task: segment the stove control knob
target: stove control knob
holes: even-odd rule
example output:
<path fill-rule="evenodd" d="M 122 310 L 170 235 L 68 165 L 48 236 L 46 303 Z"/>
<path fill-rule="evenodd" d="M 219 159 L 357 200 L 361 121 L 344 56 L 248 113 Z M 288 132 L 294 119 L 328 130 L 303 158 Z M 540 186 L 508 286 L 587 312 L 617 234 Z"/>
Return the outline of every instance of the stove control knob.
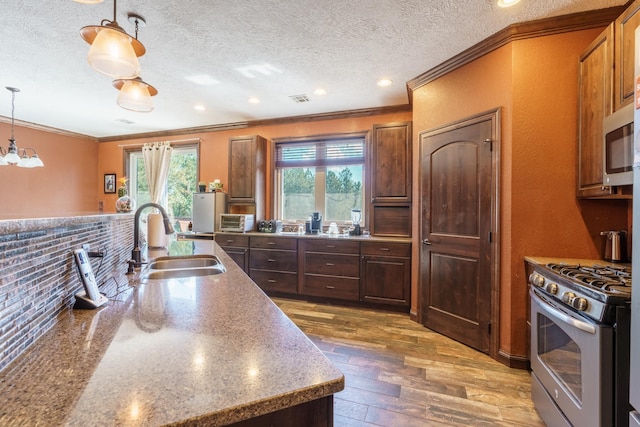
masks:
<path fill-rule="evenodd" d="M 570 305 L 571 305 L 576 296 L 575 295 L 574 293 L 570 292 L 564 292 L 562 296 L 562 301 Z"/>
<path fill-rule="evenodd" d="M 529 282 L 533 285 L 537 287 L 541 287 L 544 285 L 545 281 L 544 277 L 536 273 L 532 273 L 529 277 Z"/>
<path fill-rule="evenodd" d="M 558 290 L 558 285 L 554 283 L 548 283 L 545 287 L 546 291 L 551 294 L 553 295 L 557 294 Z"/>
<path fill-rule="evenodd" d="M 576 310 L 581 311 L 585 311 L 588 307 L 588 303 L 586 299 L 581 297 L 577 297 L 579 298 L 574 298 L 571 302 L 571 304 Z"/>

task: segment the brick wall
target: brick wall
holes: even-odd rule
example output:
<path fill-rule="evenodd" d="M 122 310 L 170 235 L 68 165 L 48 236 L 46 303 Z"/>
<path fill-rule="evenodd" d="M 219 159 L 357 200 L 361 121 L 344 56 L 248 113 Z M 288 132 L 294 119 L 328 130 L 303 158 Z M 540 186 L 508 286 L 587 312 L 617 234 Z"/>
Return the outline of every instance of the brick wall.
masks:
<path fill-rule="evenodd" d="M 92 258 L 92 266 L 101 291 L 106 287 L 121 286 L 114 282 L 114 270 L 121 272 L 126 270 L 126 261 L 130 259 L 133 242 L 133 214 L 121 214 L 30 220 L 0 221 L 0 371 L 16 358 L 55 323 L 58 314 L 72 306 L 75 300 L 74 295 L 83 288 L 73 257 L 73 250 L 89 244 L 92 251 L 104 251 L 104 258 Z"/>

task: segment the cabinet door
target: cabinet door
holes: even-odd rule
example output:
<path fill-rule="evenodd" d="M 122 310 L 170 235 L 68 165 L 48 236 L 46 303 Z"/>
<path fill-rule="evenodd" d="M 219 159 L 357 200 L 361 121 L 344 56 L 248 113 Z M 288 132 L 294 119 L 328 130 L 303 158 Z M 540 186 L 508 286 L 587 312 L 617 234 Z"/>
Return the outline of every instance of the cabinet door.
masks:
<path fill-rule="evenodd" d="M 410 279 L 411 271 L 410 258 L 400 257 L 385 257 L 364 255 L 362 258 L 362 301 L 404 306 L 409 308 L 410 302 Z"/>
<path fill-rule="evenodd" d="M 615 110 L 618 110 L 633 101 L 634 91 L 634 76 L 635 72 L 634 67 L 635 30 L 640 24 L 640 0 L 636 0 L 633 4 L 624 11 L 615 21 L 615 74 L 614 78 L 615 102 Z"/>
<path fill-rule="evenodd" d="M 407 122 L 378 125 L 373 126 L 373 139 L 371 147 L 370 177 L 372 202 L 392 201 L 397 202 L 409 202 L 411 198 L 412 167 L 411 158 L 411 123 Z"/>
<path fill-rule="evenodd" d="M 612 193 L 612 187 L 603 185 L 603 131 L 602 122 L 604 117 L 612 113 L 613 35 L 613 22 L 591 44 L 581 56 L 579 64 L 579 117 L 577 191 L 577 197 L 592 197 L 605 196 Z"/>
<path fill-rule="evenodd" d="M 228 200 L 231 202 L 237 201 L 250 202 L 254 201 L 255 193 L 255 180 L 254 157 L 255 148 L 254 137 L 245 137 L 243 138 L 234 138 L 230 139 L 229 150 L 229 167 Z"/>
<path fill-rule="evenodd" d="M 249 274 L 249 251 L 247 248 L 231 247 L 221 247 L 236 263 L 245 273 Z"/>
<path fill-rule="evenodd" d="M 264 203 L 265 196 L 266 162 L 266 139 L 256 135 L 252 136 L 230 138 L 229 143 L 229 172 L 228 195 L 228 202 L 233 203 L 255 203 L 261 205 Z M 261 206 L 256 206 L 257 211 L 264 208 Z M 262 218 L 255 217 L 257 220 Z"/>

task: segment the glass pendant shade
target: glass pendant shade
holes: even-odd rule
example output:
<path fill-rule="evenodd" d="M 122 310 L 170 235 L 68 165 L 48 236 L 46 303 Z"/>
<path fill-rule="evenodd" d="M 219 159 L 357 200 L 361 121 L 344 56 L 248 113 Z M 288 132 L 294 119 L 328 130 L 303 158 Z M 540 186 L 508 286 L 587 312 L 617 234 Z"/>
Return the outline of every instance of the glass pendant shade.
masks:
<path fill-rule="evenodd" d="M 119 89 L 119 94 L 117 100 L 117 104 L 121 107 L 128 110 L 139 112 L 151 112 L 154 108 L 152 103 L 151 96 L 155 95 L 157 92 L 153 87 L 138 79 L 132 79 L 130 80 L 119 80 L 114 82 L 114 86 Z M 117 87 L 120 85 L 115 82 L 122 82 L 121 87 Z"/>
<path fill-rule="evenodd" d="M 4 160 L 7 162 L 11 164 L 18 164 L 21 160 L 20 156 L 18 154 L 16 149 L 10 145 L 9 148 L 8 153 L 4 156 Z"/>
<path fill-rule="evenodd" d="M 126 78 L 132 78 L 137 76 L 140 72 L 140 65 L 135 51 L 132 45 L 132 38 L 124 32 L 114 28 L 103 27 L 92 27 L 97 33 L 92 43 L 88 55 L 88 61 L 92 68 L 99 72 L 113 77 Z"/>
<path fill-rule="evenodd" d="M 43 167 L 44 165 L 42 161 L 37 154 L 34 154 L 30 159 L 30 167 Z"/>

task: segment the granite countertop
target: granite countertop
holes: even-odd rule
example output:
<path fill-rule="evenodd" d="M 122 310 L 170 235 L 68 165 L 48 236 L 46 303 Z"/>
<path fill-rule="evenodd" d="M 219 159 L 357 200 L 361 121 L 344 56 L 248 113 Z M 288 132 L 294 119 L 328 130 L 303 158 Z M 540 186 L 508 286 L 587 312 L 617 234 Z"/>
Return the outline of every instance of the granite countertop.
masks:
<path fill-rule="evenodd" d="M 178 239 L 198 239 L 206 240 L 207 238 L 212 239 L 217 234 L 247 236 L 276 237 L 306 239 L 333 239 L 342 240 L 363 241 L 386 242 L 411 243 L 412 239 L 409 237 L 397 237 L 375 236 L 368 235 L 352 236 L 345 236 L 342 234 L 332 235 L 327 233 L 315 234 L 299 234 L 296 232 L 278 232 L 272 233 L 251 231 L 242 233 L 230 232 L 200 233 L 188 232 L 177 232 Z"/>
<path fill-rule="evenodd" d="M 140 283 L 138 275 L 126 276 L 124 270 L 114 272 L 109 304 L 96 310 L 67 310 L 60 315 L 56 324 L 13 363 L 0 373 L 0 425 L 118 425 L 122 426 L 189 425 L 225 425 L 331 395 L 344 388 L 344 376 L 259 288 L 255 285 L 213 241 L 184 241 L 171 243 L 173 252 L 217 255 L 227 269 L 224 274 Z"/>

